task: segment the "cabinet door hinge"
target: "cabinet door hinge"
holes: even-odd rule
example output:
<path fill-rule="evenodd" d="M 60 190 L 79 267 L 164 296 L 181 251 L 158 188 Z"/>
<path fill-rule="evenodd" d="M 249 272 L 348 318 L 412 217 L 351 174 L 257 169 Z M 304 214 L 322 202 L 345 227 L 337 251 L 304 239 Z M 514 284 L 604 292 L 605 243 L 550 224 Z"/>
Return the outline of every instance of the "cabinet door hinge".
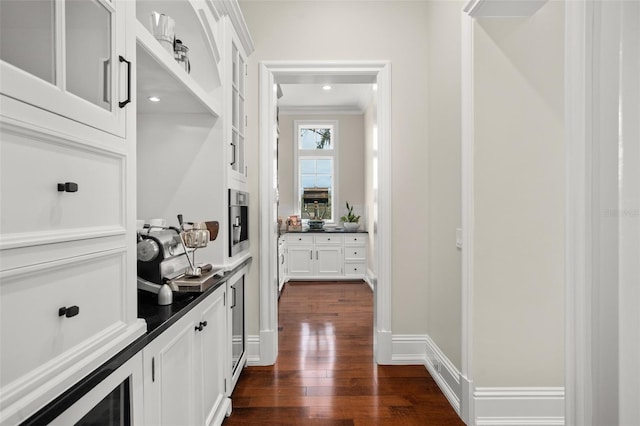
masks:
<path fill-rule="evenodd" d="M 227 294 L 225 291 L 223 298 L 223 306 L 226 306 L 226 298 Z"/>
<path fill-rule="evenodd" d="M 226 394 L 227 390 L 227 380 L 225 377 L 224 382 L 224 391 Z"/>
<path fill-rule="evenodd" d="M 245 64 L 245 76 L 248 76 L 248 64 Z"/>
<path fill-rule="evenodd" d="M 152 382 L 155 382 L 155 357 L 152 357 L 151 367 L 152 373 Z"/>

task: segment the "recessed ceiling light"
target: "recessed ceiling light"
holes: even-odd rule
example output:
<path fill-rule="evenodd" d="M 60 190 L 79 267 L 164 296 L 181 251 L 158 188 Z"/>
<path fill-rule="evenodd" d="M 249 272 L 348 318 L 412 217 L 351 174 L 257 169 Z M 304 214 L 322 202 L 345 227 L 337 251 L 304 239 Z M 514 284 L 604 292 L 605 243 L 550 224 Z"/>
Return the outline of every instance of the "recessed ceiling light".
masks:
<path fill-rule="evenodd" d="M 159 102 L 160 100 L 160 98 L 156 96 L 152 96 L 148 97 L 149 101 L 154 102 Z"/>
<path fill-rule="evenodd" d="M 323 90 L 327 91 L 332 89 L 332 86 L 328 85 L 324 85 L 323 88 Z"/>

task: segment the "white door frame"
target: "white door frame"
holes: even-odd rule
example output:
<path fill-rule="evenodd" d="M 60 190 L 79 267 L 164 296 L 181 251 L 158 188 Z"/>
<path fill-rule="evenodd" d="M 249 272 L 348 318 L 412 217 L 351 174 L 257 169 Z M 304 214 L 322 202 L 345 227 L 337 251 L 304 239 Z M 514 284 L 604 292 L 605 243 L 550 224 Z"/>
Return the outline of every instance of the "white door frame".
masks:
<path fill-rule="evenodd" d="M 609 391 L 593 382 L 604 372 L 615 376 L 614 385 L 618 394 L 616 410 L 619 424 L 639 424 L 640 412 L 637 397 L 640 392 L 640 313 L 639 269 L 637 260 L 640 256 L 640 180 L 640 126 L 637 118 L 640 114 L 640 80 L 638 76 L 640 6 L 634 2 L 571 2 L 566 2 L 565 15 L 566 159 L 567 179 L 566 262 L 565 425 L 588 426 L 598 421 L 601 398 Z M 609 330 L 618 334 L 618 347 L 609 349 L 617 353 L 618 365 L 604 365 L 597 341 L 601 319 L 596 305 L 598 292 L 608 291 L 613 285 L 618 292 L 618 307 L 617 330 Z M 598 267 L 604 260 L 600 255 L 603 249 L 599 235 L 603 220 L 615 220 L 619 223 L 616 237 L 603 248 L 618 251 L 608 265 L 618 271 L 618 282 L 601 282 Z M 607 111 L 601 110 L 602 85 L 617 82 L 611 90 L 619 95 L 618 122 L 612 125 L 606 119 Z M 598 51 L 605 36 L 621 46 L 618 66 L 602 68 Z M 599 199 L 601 179 L 611 177 L 612 172 L 617 180 L 617 205 L 607 205 Z M 598 155 L 601 147 L 612 143 L 619 149 L 617 170 L 612 170 Z M 609 24 L 606 33 L 601 32 L 604 6 L 619 8 L 620 20 Z M 617 134 L 618 140 L 601 138 L 602 131 Z M 619 23 L 620 33 L 610 32 Z"/>
<path fill-rule="evenodd" d="M 392 352 L 391 313 L 392 242 L 391 196 L 391 65 L 389 61 L 365 62 L 346 62 L 324 61 L 317 62 L 267 61 L 259 64 L 259 133 L 260 155 L 260 319 L 260 359 L 255 364 L 269 365 L 274 363 L 278 355 L 277 270 L 277 213 L 276 208 L 277 196 L 277 180 L 275 164 L 277 147 L 276 110 L 277 103 L 275 83 L 316 82 L 349 83 L 377 83 L 376 91 L 378 138 L 378 182 L 376 210 L 377 223 L 373 230 L 376 256 L 373 260 L 376 277 L 371 277 L 374 284 L 374 357 L 379 364 L 390 364 Z"/>

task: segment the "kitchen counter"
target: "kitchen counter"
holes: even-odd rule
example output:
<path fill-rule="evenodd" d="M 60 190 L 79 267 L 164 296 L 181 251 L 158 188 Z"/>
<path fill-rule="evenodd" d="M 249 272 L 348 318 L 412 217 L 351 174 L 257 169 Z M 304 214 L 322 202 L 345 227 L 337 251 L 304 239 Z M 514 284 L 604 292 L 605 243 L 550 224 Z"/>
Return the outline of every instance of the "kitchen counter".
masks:
<path fill-rule="evenodd" d="M 240 269 L 251 263 L 250 257 L 231 270 L 226 272 L 222 276 L 216 277 L 213 286 L 201 293 L 174 293 L 172 305 L 162 306 L 157 305 L 157 296 L 149 292 L 138 290 L 138 318 L 144 319 L 147 324 L 147 332 L 140 337 L 120 352 L 37 412 L 21 425 L 37 425 L 48 424 L 93 388 L 141 350 L 172 325 L 185 315 L 217 289 L 224 284 Z"/>
<path fill-rule="evenodd" d="M 368 231 L 364 230 L 348 231 L 343 228 L 328 228 L 324 229 L 318 230 L 305 229 L 298 231 L 290 231 L 284 230 L 280 231 L 280 235 L 283 235 L 289 233 L 342 233 L 346 234 L 357 233 L 368 233 Z"/>

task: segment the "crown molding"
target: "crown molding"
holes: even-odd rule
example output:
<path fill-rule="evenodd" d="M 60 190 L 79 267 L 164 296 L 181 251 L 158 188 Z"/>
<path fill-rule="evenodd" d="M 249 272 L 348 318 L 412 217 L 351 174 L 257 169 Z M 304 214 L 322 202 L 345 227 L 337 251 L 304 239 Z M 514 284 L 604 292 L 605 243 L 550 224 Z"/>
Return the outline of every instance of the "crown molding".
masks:
<path fill-rule="evenodd" d="M 251 55 L 255 49 L 254 43 L 237 0 L 207 0 L 222 15 L 227 15 L 230 19 L 233 26 L 237 34 L 247 56 Z"/>
<path fill-rule="evenodd" d="M 469 0 L 463 9 L 465 13 L 474 18 L 492 17 L 497 18 L 524 17 L 531 17 L 549 0 Z"/>
<path fill-rule="evenodd" d="M 361 115 L 365 113 L 365 109 L 359 106 L 279 106 L 279 115 Z"/>

